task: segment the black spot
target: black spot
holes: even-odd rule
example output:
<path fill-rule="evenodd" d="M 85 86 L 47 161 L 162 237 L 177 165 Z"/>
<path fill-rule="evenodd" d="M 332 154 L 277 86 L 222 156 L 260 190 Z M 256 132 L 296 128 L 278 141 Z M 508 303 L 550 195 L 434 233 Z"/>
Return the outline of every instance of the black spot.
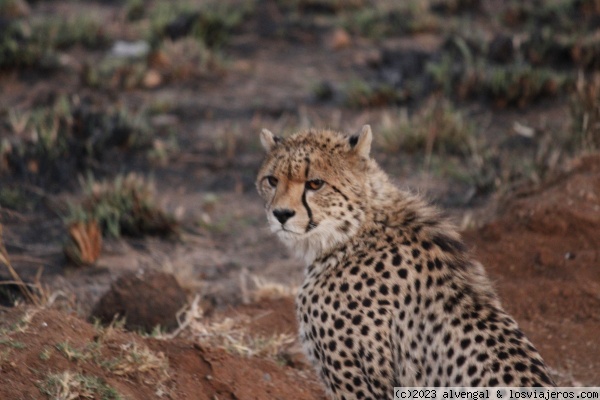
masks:
<path fill-rule="evenodd" d="M 470 365 L 467 371 L 468 376 L 473 376 L 477 371 L 477 367 L 473 365 Z"/>
<path fill-rule="evenodd" d="M 459 367 L 463 365 L 465 363 L 466 359 L 465 357 L 461 355 L 457 358 L 456 362 Z"/>
<path fill-rule="evenodd" d="M 400 278 L 405 279 L 407 278 L 408 273 L 407 269 L 401 268 L 403 269 L 398 270 L 398 275 Z"/>
<path fill-rule="evenodd" d="M 337 344 L 335 340 L 331 340 L 329 343 L 329 347 L 328 345 L 330 351 L 335 351 L 337 346 Z"/>
<path fill-rule="evenodd" d="M 360 291 L 362 288 L 362 282 L 358 282 L 354 285 L 354 289 L 357 291 Z"/>
<path fill-rule="evenodd" d="M 374 278 L 370 278 L 366 281 L 366 285 L 369 286 L 371 286 L 375 284 L 375 280 Z"/>
<path fill-rule="evenodd" d="M 424 250 L 429 250 L 431 247 L 431 243 L 427 241 L 422 241 L 421 244 Z"/>
<path fill-rule="evenodd" d="M 349 288 L 349 284 L 345 282 L 340 285 L 340 291 L 343 292 L 347 292 Z"/>
<path fill-rule="evenodd" d="M 384 284 L 381 285 L 379 290 L 382 295 L 387 295 L 388 293 L 388 287 Z"/>
<path fill-rule="evenodd" d="M 512 375 L 507 373 L 503 375 L 503 379 L 504 383 L 508 385 L 509 384 L 513 381 L 513 377 Z"/>
<path fill-rule="evenodd" d="M 461 339 L 460 345 L 462 349 L 465 349 L 469 347 L 471 343 L 471 339 L 467 338 L 466 338 L 462 340 Z"/>
<path fill-rule="evenodd" d="M 350 269 L 350 274 L 355 275 L 357 275 L 359 273 L 360 269 L 358 266 L 354 266 L 354 267 Z"/>
<path fill-rule="evenodd" d="M 395 254 L 392 259 L 392 263 L 394 266 L 398 266 L 400 265 L 402 261 L 402 257 L 398 254 Z"/>
<path fill-rule="evenodd" d="M 376 272 L 380 272 L 384 269 L 384 265 L 383 262 L 380 261 L 376 263 L 375 270 Z"/>
<path fill-rule="evenodd" d="M 363 325 L 361 329 L 361 334 L 365 336 L 368 335 L 370 329 L 369 328 L 367 325 Z"/>
<path fill-rule="evenodd" d="M 342 319 L 338 318 L 339 319 L 336 319 L 334 323 L 334 327 L 339 330 L 343 328 L 344 326 L 344 321 Z"/>
<path fill-rule="evenodd" d="M 344 342 L 345 346 L 349 349 L 352 349 L 353 347 L 353 339 L 349 337 L 344 340 Z"/>
<path fill-rule="evenodd" d="M 392 288 L 393 294 L 397 295 L 398 293 L 399 295 L 400 290 L 400 286 L 397 284 L 395 284 Z"/>
<path fill-rule="evenodd" d="M 514 366 L 517 371 L 522 372 L 526 370 L 527 368 L 525 364 L 521 362 L 517 362 Z"/>
<path fill-rule="evenodd" d="M 358 302 L 354 301 L 352 301 L 348 304 L 348 308 L 351 310 L 355 310 L 358 306 Z"/>
<path fill-rule="evenodd" d="M 355 147 L 358 142 L 359 136 L 357 135 L 352 135 L 354 136 L 350 136 L 348 140 L 350 145 L 352 148 Z"/>
<path fill-rule="evenodd" d="M 416 249 L 414 249 L 413 248 L 412 253 L 413 258 L 418 258 L 420 255 L 420 250 Z"/>
<path fill-rule="evenodd" d="M 355 315 L 352 319 L 352 323 L 355 325 L 359 325 L 362 321 L 362 317 L 359 313 L 359 315 Z"/>
<path fill-rule="evenodd" d="M 368 298 L 365 298 L 362 302 L 363 306 L 366 307 L 370 307 L 372 303 L 372 300 Z"/>
<path fill-rule="evenodd" d="M 451 337 L 450 333 L 446 333 L 443 339 L 444 344 L 447 345 L 448 345 L 451 339 Z"/>

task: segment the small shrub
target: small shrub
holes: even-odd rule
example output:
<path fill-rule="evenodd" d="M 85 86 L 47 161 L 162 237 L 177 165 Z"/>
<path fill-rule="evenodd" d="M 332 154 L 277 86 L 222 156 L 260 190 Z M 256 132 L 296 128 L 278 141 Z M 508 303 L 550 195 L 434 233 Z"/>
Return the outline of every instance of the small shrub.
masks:
<path fill-rule="evenodd" d="M 432 153 L 466 155 L 474 132 L 474 127 L 466 121 L 462 113 L 453 109 L 449 102 L 436 100 L 427 104 L 417 113 L 410 118 L 405 110 L 397 118 L 393 119 L 388 117 L 383 123 L 381 135 L 381 145 L 386 152 L 395 153 L 401 151 L 412 153 L 423 151 L 428 155 Z"/>
<path fill-rule="evenodd" d="M 394 104 L 398 104 L 406 100 L 406 95 L 392 87 L 385 84 L 372 84 L 360 79 L 354 79 L 347 83 L 343 89 L 344 93 L 345 104 L 350 107 L 356 108 L 371 107 L 376 107 Z"/>
<path fill-rule="evenodd" d="M 135 114 L 123 107 L 116 107 L 105 109 L 77 99 L 70 100 L 62 96 L 55 104 L 46 108 L 38 108 L 22 112 L 10 109 L 6 121 L 13 134 L 10 140 L 5 139 L 0 142 L 0 172 L 6 172 L 26 177 L 40 184 L 50 182 L 62 183 L 72 178 L 77 170 L 84 170 L 90 167 L 96 162 L 102 160 L 116 148 L 135 150 L 151 146 L 152 141 L 146 115 L 142 113 Z"/>
<path fill-rule="evenodd" d="M 42 22 L 32 26 L 32 37 L 35 42 L 41 44 L 43 47 L 55 49 L 66 49 L 78 45 L 82 46 L 89 49 L 97 49 L 106 47 L 111 41 L 104 30 L 103 24 L 95 18 L 88 16 L 79 16 L 72 18 L 45 18 Z"/>
<path fill-rule="evenodd" d="M 119 175 L 114 180 L 98 182 L 91 177 L 82 183 L 84 190 L 84 198 L 81 202 L 71 205 L 70 213 L 65 220 L 70 224 L 79 222 L 88 223 L 92 221 L 97 221 L 104 236 L 117 237 L 124 235 L 133 236 L 154 235 L 170 235 L 176 233 L 177 225 L 175 219 L 157 206 L 154 201 L 155 189 L 153 183 L 135 174 L 131 173 L 125 176 Z"/>

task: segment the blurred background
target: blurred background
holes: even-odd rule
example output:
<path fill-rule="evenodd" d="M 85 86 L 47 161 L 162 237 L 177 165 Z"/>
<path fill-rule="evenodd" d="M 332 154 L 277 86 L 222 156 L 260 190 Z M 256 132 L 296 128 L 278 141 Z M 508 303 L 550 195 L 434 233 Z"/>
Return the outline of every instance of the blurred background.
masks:
<path fill-rule="evenodd" d="M 174 275 L 190 297 L 199 296 L 206 311 L 250 302 L 251 292 L 260 287 L 290 295 L 302 278 L 302 268 L 267 231 L 262 205 L 254 189 L 254 179 L 263 155 L 257 136 L 263 127 L 284 136 L 305 128 L 331 128 L 354 134 L 367 122 L 374 131 L 373 155 L 401 187 L 420 192 L 446 211 L 468 237 L 499 241 L 501 230 L 476 231 L 507 210 L 506 201 L 524 196 L 579 165 L 600 165 L 588 162 L 600 148 L 600 0 L 222 0 L 218 1 L 168 0 L 0 0 L 0 219 L 6 259 L 12 266 L 1 272 L 0 300 L 5 306 L 28 300 L 43 303 L 54 293 L 65 299 L 66 308 L 88 318 L 115 278 L 125 272 L 149 269 Z M 533 285 L 526 291 L 504 292 L 518 300 L 510 309 L 529 322 L 549 351 L 571 342 L 567 336 L 558 344 L 545 336 L 567 321 L 599 321 L 597 252 L 582 258 L 565 247 L 554 263 L 548 255 L 557 245 L 539 240 L 547 249 L 525 257 L 532 269 L 518 278 Z M 598 169 L 588 180 L 573 181 L 581 203 L 567 203 L 567 188 L 553 194 L 555 203 L 571 205 L 564 222 L 528 223 L 544 235 L 571 236 L 575 219 L 585 227 L 575 243 L 587 243 L 600 220 L 584 219 L 598 212 Z M 598 340 L 591 344 L 582 339 L 577 355 L 590 355 L 585 372 L 573 370 L 575 361 L 563 361 L 557 373 L 563 383 L 590 382 L 598 368 Z M 582 295 L 565 306 L 542 297 L 565 281 L 564 260 L 590 261 L 574 282 L 574 292 Z M 516 273 L 500 262 L 492 274 L 496 279 Z M 560 309 L 551 328 L 541 321 L 553 310 Z M 29 284 L 30 291 L 13 284 L 17 275 Z M 550 279 L 547 287 L 534 288 L 541 276 Z M 570 212 L 586 209 L 586 217 L 579 221 Z M 515 246 L 535 240 L 525 235 Z M 566 309 L 583 312 L 575 318 Z M 549 263 L 558 269 L 537 268 Z"/>

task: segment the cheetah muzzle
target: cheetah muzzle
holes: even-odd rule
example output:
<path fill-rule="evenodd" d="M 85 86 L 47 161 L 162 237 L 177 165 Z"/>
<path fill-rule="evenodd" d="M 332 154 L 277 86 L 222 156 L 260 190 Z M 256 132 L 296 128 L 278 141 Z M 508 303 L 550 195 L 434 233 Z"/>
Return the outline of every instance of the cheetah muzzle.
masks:
<path fill-rule="evenodd" d="M 372 136 L 370 126 L 364 126 L 360 134 L 351 137 L 331 130 L 307 130 L 282 140 L 264 129 L 260 138 L 267 155 L 258 175 L 256 186 L 266 205 L 267 220 L 272 231 L 294 252 L 306 262 L 305 279 L 297 297 L 297 312 L 304 349 L 325 385 L 332 399 L 392 399 L 392 387 L 405 386 L 553 386 L 546 367 L 539 354 L 520 330 L 513 318 L 504 311 L 480 264 L 471 261 L 456 230 L 418 197 L 396 188 L 370 155 Z"/>

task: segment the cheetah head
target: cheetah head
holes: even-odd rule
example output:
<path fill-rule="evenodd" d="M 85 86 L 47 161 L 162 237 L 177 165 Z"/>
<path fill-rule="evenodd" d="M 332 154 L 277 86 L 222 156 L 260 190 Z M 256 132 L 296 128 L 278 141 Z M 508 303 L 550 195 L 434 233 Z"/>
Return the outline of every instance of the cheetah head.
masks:
<path fill-rule="evenodd" d="M 318 258 L 325 255 L 354 235 L 364 223 L 368 200 L 366 178 L 370 162 L 369 155 L 372 138 L 371 128 L 366 124 L 359 135 L 348 136 L 338 132 L 327 130 L 320 131 L 310 130 L 297 133 L 285 139 L 274 136 L 269 130 L 263 130 L 260 137 L 262 145 L 268 153 L 258 175 L 256 184 L 259 194 L 264 198 L 267 217 L 270 228 L 285 244 L 309 264 Z"/>

